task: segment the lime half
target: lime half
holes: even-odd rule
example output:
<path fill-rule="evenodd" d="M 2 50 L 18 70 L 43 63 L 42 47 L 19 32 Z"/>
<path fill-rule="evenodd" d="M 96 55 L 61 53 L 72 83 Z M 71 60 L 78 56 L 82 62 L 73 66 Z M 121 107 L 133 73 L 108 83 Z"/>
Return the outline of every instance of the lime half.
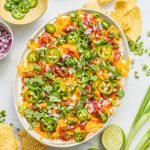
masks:
<path fill-rule="evenodd" d="M 121 150 L 123 148 L 125 141 L 125 135 L 122 129 L 116 125 L 111 125 L 105 129 L 102 135 L 102 143 L 105 149 L 108 150 Z"/>

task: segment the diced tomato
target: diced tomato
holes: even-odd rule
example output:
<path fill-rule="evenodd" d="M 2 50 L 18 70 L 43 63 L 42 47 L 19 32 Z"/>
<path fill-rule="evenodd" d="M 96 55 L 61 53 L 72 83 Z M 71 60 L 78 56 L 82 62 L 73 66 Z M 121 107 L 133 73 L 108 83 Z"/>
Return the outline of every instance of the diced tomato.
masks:
<path fill-rule="evenodd" d="M 51 37 L 48 33 L 44 32 L 44 34 L 43 32 L 41 36 L 38 40 L 38 43 L 40 47 L 45 45 L 49 43 L 50 43 L 51 39 Z"/>
<path fill-rule="evenodd" d="M 59 131 L 60 139 L 64 141 L 67 141 L 66 136 L 67 133 L 66 128 L 61 128 Z"/>
<path fill-rule="evenodd" d="M 87 84 L 86 88 L 90 94 L 91 92 L 92 94 L 92 86 L 88 85 Z"/>
<path fill-rule="evenodd" d="M 46 70 L 46 65 L 42 65 L 41 72 L 40 72 L 43 76 L 45 74 Z"/>
<path fill-rule="evenodd" d="M 69 102 L 67 101 L 62 101 L 61 104 L 65 106 L 68 106 L 69 104 Z"/>

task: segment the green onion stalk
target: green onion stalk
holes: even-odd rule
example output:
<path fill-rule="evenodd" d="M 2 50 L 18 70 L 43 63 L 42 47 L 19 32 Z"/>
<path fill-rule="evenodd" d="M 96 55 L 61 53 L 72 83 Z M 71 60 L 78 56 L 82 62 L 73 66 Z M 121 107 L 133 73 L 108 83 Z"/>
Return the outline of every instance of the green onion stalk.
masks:
<path fill-rule="evenodd" d="M 142 126 L 150 117 L 150 106 L 147 106 L 150 100 L 150 87 L 149 87 L 145 96 L 141 104 L 137 114 L 134 120 L 131 128 L 128 135 L 125 145 L 124 150 L 129 150 L 131 143 L 136 134 Z"/>
<path fill-rule="evenodd" d="M 150 129 L 148 129 L 148 130 L 144 135 L 140 141 L 138 143 L 135 149 L 136 150 L 146 150 L 150 145 Z"/>

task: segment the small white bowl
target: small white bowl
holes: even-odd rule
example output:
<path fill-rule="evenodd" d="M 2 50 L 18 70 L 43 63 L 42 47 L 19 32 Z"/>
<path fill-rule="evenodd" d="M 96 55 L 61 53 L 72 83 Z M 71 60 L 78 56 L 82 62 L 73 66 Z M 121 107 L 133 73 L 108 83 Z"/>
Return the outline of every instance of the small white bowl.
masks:
<path fill-rule="evenodd" d="M 8 33 L 10 33 L 12 40 L 11 44 L 7 52 L 1 57 L 0 56 L 0 60 L 1 60 L 5 57 L 7 56 L 11 49 L 13 44 L 13 38 L 14 40 L 13 35 L 11 28 L 7 25 L 7 24 L 0 20 L 0 26 L 4 28 Z"/>

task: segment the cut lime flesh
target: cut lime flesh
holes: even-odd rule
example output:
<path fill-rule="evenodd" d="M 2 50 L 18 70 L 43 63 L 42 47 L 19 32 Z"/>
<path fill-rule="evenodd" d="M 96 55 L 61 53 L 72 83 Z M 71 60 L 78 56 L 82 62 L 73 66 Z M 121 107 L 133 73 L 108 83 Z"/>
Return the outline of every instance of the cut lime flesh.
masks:
<path fill-rule="evenodd" d="M 121 150 L 124 145 L 125 139 L 125 135 L 122 129 L 116 125 L 111 125 L 105 129 L 102 136 L 102 143 L 103 145 L 106 150 Z"/>

